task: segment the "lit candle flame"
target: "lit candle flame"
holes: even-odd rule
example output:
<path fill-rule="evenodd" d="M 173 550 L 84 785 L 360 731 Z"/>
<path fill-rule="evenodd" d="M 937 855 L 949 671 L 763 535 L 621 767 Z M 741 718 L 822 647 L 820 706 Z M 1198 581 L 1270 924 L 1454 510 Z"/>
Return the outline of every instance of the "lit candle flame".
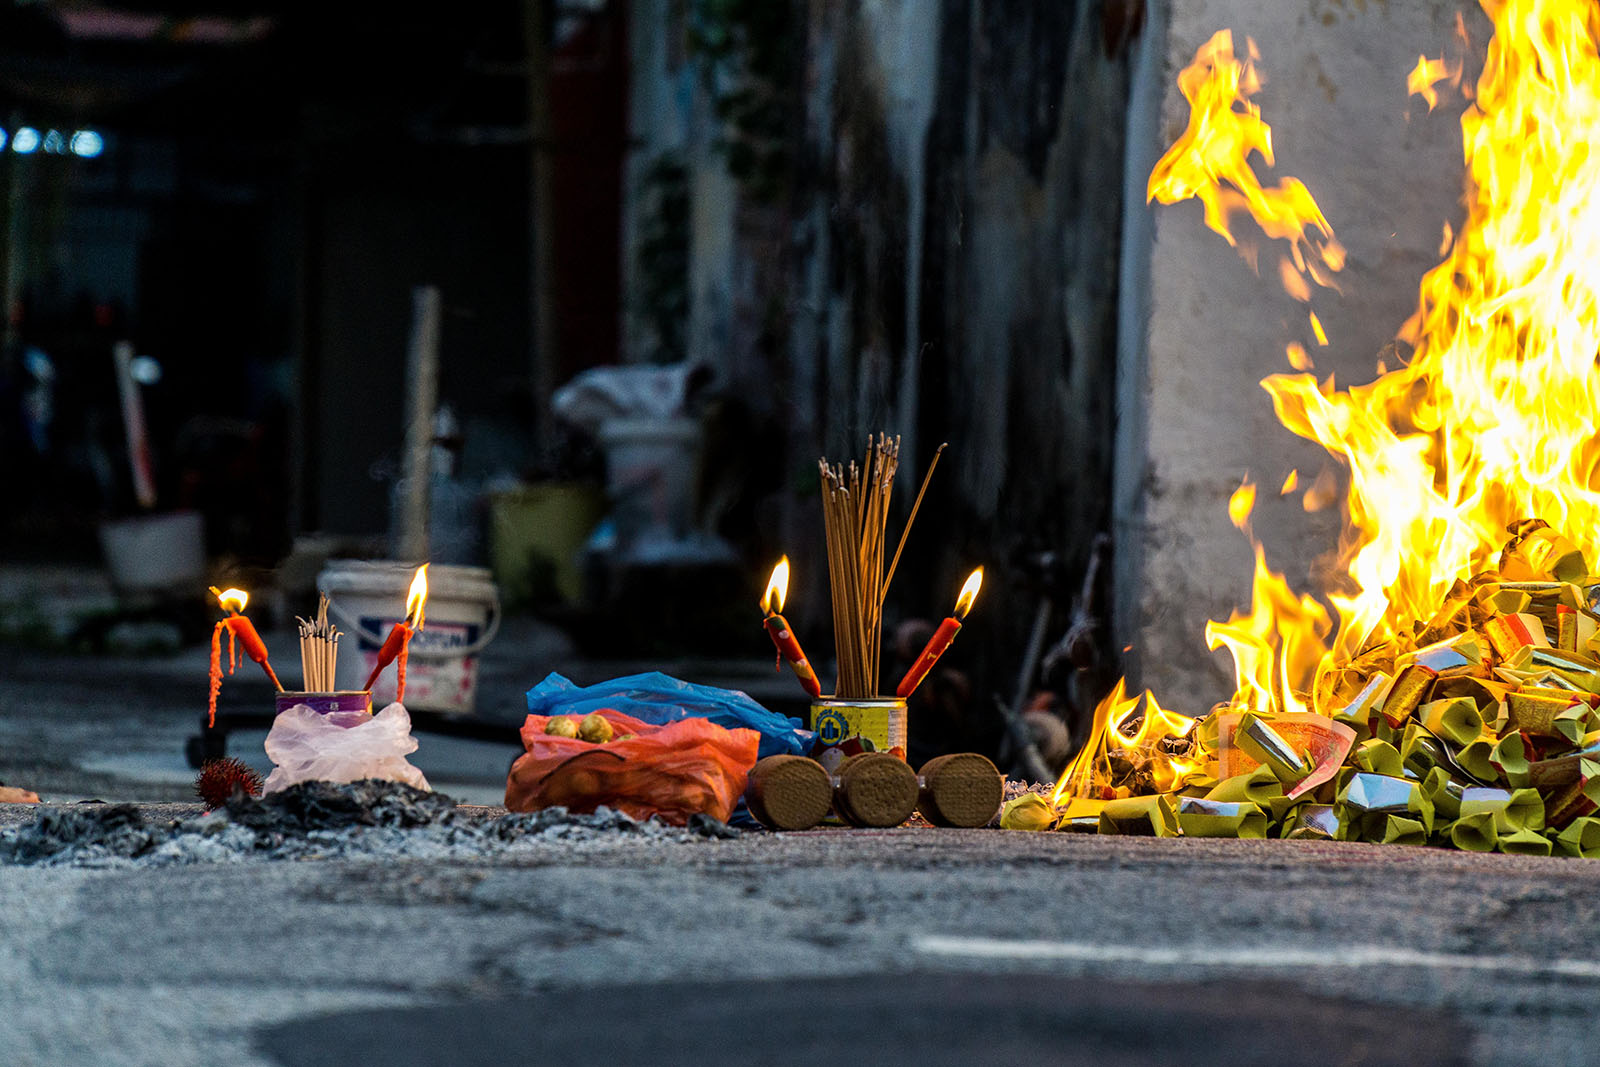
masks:
<path fill-rule="evenodd" d="M 426 572 L 429 565 L 424 563 L 417 570 L 409 590 L 406 605 L 406 619 L 414 630 L 422 630 L 424 623 L 424 615 L 428 591 Z"/>
<path fill-rule="evenodd" d="M 785 554 L 780 560 L 773 570 L 767 587 L 761 601 L 762 610 L 768 614 L 780 614 L 785 605 L 790 572 L 790 564 Z"/>
<path fill-rule="evenodd" d="M 955 616 L 959 619 L 964 619 L 970 610 L 981 587 L 984 569 L 980 566 L 973 571 L 964 584 L 958 597 L 954 611 Z"/>
<path fill-rule="evenodd" d="M 248 604 L 249 594 L 245 591 L 235 588 L 230 588 L 219 592 L 212 586 L 212 591 L 216 596 L 222 608 L 231 613 L 242 613 Z"/>

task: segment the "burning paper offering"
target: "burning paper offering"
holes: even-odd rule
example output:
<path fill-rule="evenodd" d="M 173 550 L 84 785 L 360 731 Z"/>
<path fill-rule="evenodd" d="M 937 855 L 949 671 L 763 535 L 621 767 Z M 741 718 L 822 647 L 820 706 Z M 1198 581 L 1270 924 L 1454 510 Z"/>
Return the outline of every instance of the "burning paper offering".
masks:
<path fill-rule="evenodd" d="M 1440 249 L 1444 260 L 1423 278 L 1416 312 L 1400 331 L 1402 365 L 1346 389 L 1307 373 L 1273 375 L 1262 382 L 1284 427 L 1321 446 L 1342 466 L 1344 528 L 1321 595 L 1293 591 L 1256 544 L 1252 610 L 1206 626 L 1208 646 L 1233 656 L 1235 693 L 1199 723 L 1117 687 L 1097 709 L 1088 743 L 1053 793 L 1047 820 L 1035 802 L 1008 807 L 1001 824 L 1181 835 L 1187 825 L 1257 827 L 1245 810 L 1186 805 L 1190 798 L 1258 809 L 1271 836 L 1345 839 L 1521 853 L 1595 856 L 1600 843 L 1600 673 L 1600 441 L 1593 412 L 1600 384 L 1600 259 L 1592 247 L 1600 222 L 1600 71 L 1593 3 L 1568 0 L 1484 2 L 1495 35 L 1461 123 L 1467 170 L 1467 220 Z M 1256 103 L 1258 51 L 1221 31 L 1179 76 L 1190 125 L 1150 175 L 1149 198 L 1168 205 L 1199 199 L 1208 225 L 1249 256 L 1246 216 L 1281 249 L 1279 280 L 1298 301 L 1329 299 L 1345 253 L 1304 181 L 1262 182 L 1254 166 L 1273 164 L 1271 134 Z M 1422 60 L 1408 82 L 1434 108 L 1440 84 L 1460 84 L 1458 64 Z M 1255 492 L 1248 482 L 1229 504 L 1233 521 L 1246 531 Z M 1306 313 L 1319 346 L 1329 341 L 1314 311 Z M 1289 352 L 1297 372 L 1311 365 L 1298 343 Z"/>

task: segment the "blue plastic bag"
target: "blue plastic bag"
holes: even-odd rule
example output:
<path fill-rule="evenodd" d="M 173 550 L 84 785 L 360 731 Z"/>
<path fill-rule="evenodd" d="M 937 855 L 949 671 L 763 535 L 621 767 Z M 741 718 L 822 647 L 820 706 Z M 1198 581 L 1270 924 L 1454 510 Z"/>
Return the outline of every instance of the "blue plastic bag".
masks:
<path fill-rule="evenodd" d="M 581 687 L 555 672 L 525 694 L 529 714 L 582 716 L 601 708 L 610 708 L 658 726 L 686 718 L 704 718 L 727 729 L 746 728 L 760 732 L 759 758 L 777 754 L 804 755 L 810 751 L 813 734 L 802 726 L 801 720 L 780 715 L 763 707 L 743 692 L 689 683 L 656 671 L 617 678 L 588 687 Z"/>

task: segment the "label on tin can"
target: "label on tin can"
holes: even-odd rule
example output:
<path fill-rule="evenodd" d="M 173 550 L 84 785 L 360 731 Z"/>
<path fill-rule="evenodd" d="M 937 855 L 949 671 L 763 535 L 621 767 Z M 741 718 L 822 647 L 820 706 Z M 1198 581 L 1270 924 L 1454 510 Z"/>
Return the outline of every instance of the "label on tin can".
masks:
<path fill-rule="evenodd" d="M 862 752 L 885 751 L 904 760 L 907 746 L 907 714 L 905 701 L 900 699 L 825 700 L 814 702 L 811 707 L 811 723 L 816 739 L 812 755 L 832 773 L 844 758 Z"/>

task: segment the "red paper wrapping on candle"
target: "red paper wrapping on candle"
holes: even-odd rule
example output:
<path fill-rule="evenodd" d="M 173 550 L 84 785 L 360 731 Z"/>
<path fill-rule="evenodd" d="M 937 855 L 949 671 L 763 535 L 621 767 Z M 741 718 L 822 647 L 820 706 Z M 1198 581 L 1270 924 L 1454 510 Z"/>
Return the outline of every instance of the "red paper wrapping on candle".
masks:
<path fill-rule="evenodd" d="M 208 728 L 214 727 L 216 706 L 222 679 L 221 648 L 221 635 L 225 629 L 229 635 L 229 673 L 232 673 L 237 661 L 237 650 L 234 631 L 226 625 L 227 619 L 218 622 L 214 628 L 211 647 L 209 678 L 209 706 Z"/>
<path fill-rule="evenodd" d="M 376 663 L 363 688 L 369 691 L 383 669 L 407 651 L 412 629 L 404 622 L 397 622 L 391 629 L 377 655 Z M 404 678 L 403 659 L 399 677 L 399 689 L 403 694 Z"/>
<path fill-rule="evenodd" d="M 236 615 L 223 620 L 232 635 L 236 635 L 243 650 L 249 658 L 263 667 L 276 689 L 282 690 L 283 688 L 268 660 L 267 648 L 249 619 L 242 615 Z"/>
<path fill-rule="evenodd" d="M 402 639 L 401 647 L 398 655 L 397 672 L 397 685 L 396 702 L 403 702 L 406 686 L 406 675 L 409 650 L 409 644 L 414 632 L 408 627 Z"/>
<path fill-rule="evenodd" d="M 764 624 L 777 650 L 790 665 L 805 691 L 814 698 L 821 696 L 821 685 L 784 616 L 774 613 L 766 618 Z"/>
<path fill-rule="evenodd" d="M 222 674 L 221 663 L 221 635 L 225 630 L 228 635 L 228 673 L 232 675 L 237 666 L 240 645 L 248 657 L 262 666 L 275 688 L 281 691 L 282 687 L 269 662 L 266 646 L 246 616 L 231 615 L 217 623 L 213 632 L 209 677 L 208 728 L 214 726 L 216 703 L 220 690 Z"/>
<path fill-rule="evenodd" d="M 908 697 L 920 683 L 940 657 L 950 646 L 961 627 L 960 621 L 953 617 L 947 617 L 941 624 L 930 639 L 915 662 L 902 679 L 895 694 L 902 699 Z"/>

